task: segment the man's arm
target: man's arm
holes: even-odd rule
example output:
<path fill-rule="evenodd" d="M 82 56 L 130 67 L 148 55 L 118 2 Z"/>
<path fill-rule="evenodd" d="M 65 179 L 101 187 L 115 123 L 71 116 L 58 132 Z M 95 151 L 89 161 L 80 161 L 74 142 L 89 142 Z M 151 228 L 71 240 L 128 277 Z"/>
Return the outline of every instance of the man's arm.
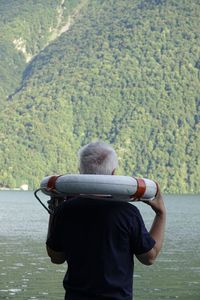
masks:
<path fill-rule="evenodd" d="M 140 255 L 136 255 L 137 259 L 143 264 L 147 265 L 151 265 L 153 264 L 161 249 L 163 244 L 165 227 L 166 221 L 166 211 L 163 199 L 159 188 L 158 187 L 158 192 L 154 200 L 148 201 L 142 201 L 145 203 L 151 206 L 151 208 L 155 211 L 156 215 L 150 230 L 150 234 L 151 236 L 155 241 L 156 242 L 154 246 L 151 250 L 146 253 Z"/>
<path fill-rule="evenodd" d="M 60 264 L 64 263 L 66 259 L 65 254 L 66 253 L 62 252 L 55 251 L 52 249 L 46 244 L 46 248 L 48 256 L 51 258 L 51 262 L 55 264 Z M 53 218 L 51 214 L 49 218 L 48 230 L 47 237 L 47 242 L 50 235 L 50 231 L 52 222 L 52 218 Z"/>

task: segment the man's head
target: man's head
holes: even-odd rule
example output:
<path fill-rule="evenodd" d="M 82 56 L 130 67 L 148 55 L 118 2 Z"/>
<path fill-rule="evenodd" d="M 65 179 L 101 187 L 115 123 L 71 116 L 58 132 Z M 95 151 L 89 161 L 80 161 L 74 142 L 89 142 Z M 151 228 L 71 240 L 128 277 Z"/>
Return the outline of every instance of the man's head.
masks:
<path fill-rule="evenodd" d="M 93 142 L 82 147 L 79 151 L 79 169 L 81 174 L 96 174 L 109 175 L 114 174 L 114 171 L 118 165 L 118 162 L 116 153 L 114 149 L 109 145 L 103 142 L 97 141 L 98 142 Z"/>

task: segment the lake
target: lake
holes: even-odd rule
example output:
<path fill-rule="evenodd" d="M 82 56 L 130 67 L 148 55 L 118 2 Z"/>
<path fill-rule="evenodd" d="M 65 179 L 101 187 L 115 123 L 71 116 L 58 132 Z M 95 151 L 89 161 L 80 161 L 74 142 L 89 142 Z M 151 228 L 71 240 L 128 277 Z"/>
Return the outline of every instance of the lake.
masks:
<path fill-rule="evenodd" d="M 33 192 L 11 191 L 0 191 L 0 299 L 30 300 L 32 299 L 39 300 L 59 300 L 64 298 L 64 291 L 62 285 L 62 280 L 66 269 L 66 265 L 53 265 L 50 261 L 46 254 L 45 243 L 48 221 L 48 214 L 35 198 Z M 178 299 L 183 300 L 200 300 L 200 196 L 195 195 L 179 196 L 168 195 L 164 197 L 167 210 L 167 223 L 165 241 L 162 252 L 156 262 L 153 266 L 144 266 L 135 260 L 134 288 L 135 292 L 134 300 Z M 142 203 L 136 203 L 142 214 L 148 229 L 150 227 L 154 214 L 148 206 Z"/>

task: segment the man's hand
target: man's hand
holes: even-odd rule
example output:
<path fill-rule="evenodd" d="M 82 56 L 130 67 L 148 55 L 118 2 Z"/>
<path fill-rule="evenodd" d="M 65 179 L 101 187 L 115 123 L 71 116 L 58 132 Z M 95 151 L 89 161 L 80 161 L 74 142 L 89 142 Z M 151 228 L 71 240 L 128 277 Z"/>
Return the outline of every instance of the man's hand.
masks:
<path fill-rule="evenodd" d="M 160 189 L 161 188 L 157 185 L 158 186 L 158 190 L 156 195 L 154 199 L 152 200 L 143 200 L 142 202 L 146 203 L 147 205 L 151 206 L 151 207 L 155 212 L 157 215 L 161 214 L 165 214 L 166 212 L 166 211 L 162 195 Z"/>
<path fill-rule="evenodd" d="M 50 247 L 46 246 L 47 253 L 50 258 L 51 258 L 51 262 L 55 264 L 61 264 L 65 262 L 66 260 L 65 253 L 63 252 L 58 252 L 51 249 Z"/>
<path fill-rule="evenodd" d="M 52 211 L 54 211 L 57 206 L 58 206 L 66 200 L 62 197 L 60 197 L 53 195 L 55 196 L 51 196 L 51 198 L 48 202 L 48 208 Z"/>

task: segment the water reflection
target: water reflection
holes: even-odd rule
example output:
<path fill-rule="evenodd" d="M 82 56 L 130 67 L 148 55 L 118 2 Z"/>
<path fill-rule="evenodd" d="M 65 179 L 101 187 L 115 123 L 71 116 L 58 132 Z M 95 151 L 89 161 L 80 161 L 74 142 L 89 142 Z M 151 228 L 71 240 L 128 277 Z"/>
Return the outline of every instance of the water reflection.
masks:
<path fill-rule="evenodd" d="M 56 300 L 63 299 L 64 294 L 62 282 L 66 268 L 66 265 L 59 266 L 51 264 L 49 259 L 46 255 L 45 244 L 48 216 L 33 197 L 32 193 L 22 192 L 8 192 L 4 193 L 0 193 L 0 219 L 1 223 L 0 234 L 0 299 L 31 300 L 31 299 L 46 300 Z M 199 300 L 200 290 L 200 254 L 199 250 L 200 230 L 199 226 L 200 204 L 198 197 L 177 197 L 169 196 L 166 201 L 168 216 L 165 242 L 162 252 L 154 266 L 148 267 L 141 265 L 136 260 L 134 278 L 135 300 L 171 299 L 190 300 Z M 143 204 L 137 204 L 143 215 L 148 227 L 150 225 L 154 214 Z"/>
<path fill-rule="evenodd" d="M 0 287 L 0 299 L 55 299 L 63 299 L 64 292 L 62 286 L 62 280 L 66 267 L 67 266 L 56 266 L 51 264 L 48 257 L 46 256 L 44 243 L 28 240 L 28 241 L 21 239 L 21 243 L 8 239 L 3 244 L 3 249 L 1 246 L 0 255 L 5 258 L 1 260 Z"/>

